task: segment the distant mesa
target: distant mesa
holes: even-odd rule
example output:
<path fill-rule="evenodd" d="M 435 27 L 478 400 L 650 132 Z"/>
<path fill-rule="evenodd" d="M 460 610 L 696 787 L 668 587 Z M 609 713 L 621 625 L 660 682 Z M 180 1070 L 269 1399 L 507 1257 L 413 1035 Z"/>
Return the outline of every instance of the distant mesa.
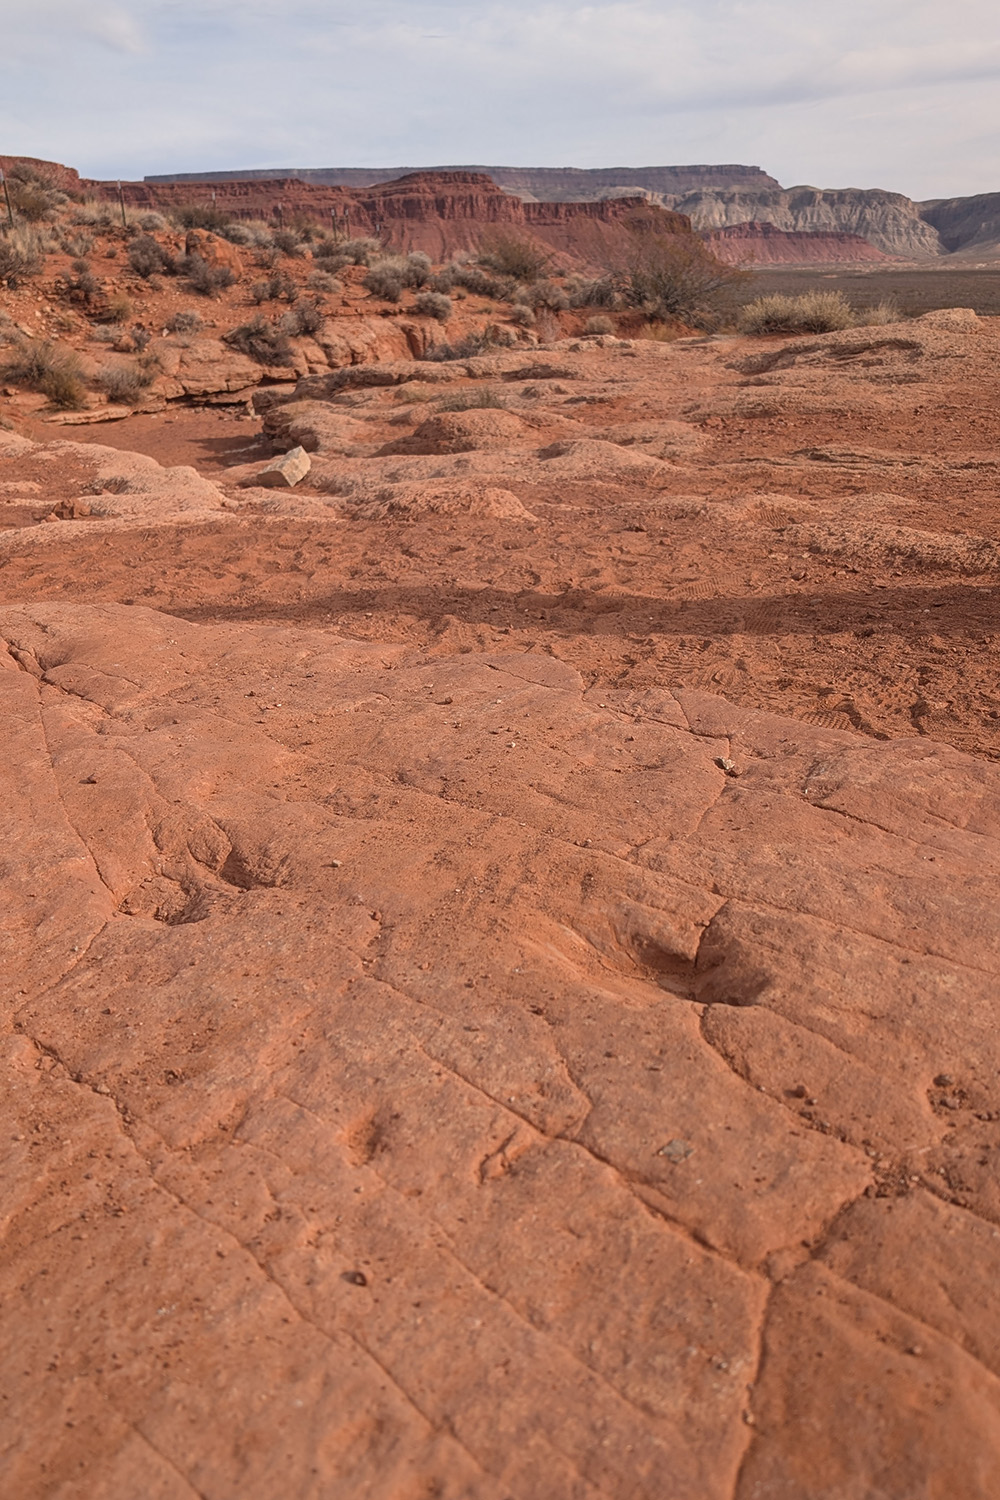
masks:
<path fill-rule="evenodd" d="M 369 168 L 264 169 L 146 176 L 144 182 L 158 183 L 298 180 L 304 182 L 361 189 L 420 174 L 473 174 L 489 177 L 497 186 L 520 197 L 550 202 L 581 202 L 627 192 L 674 195 L 700 189 L 780 189 L 780 184 L 759 167 L 742 165 L 715 165 L 589 168 L 512 167 L 471 165 L 425 167 Z"/>
<path fill-rule="evenodd" d="M 694 230 L 708 239 L 722 258 L 762 264 L 896 260 L 929 262 L 952 256 L 968 261 L 1000 259 L 1000 193 L 919 202 L 884 189 L 823 189 L 807 185 L 784 188 L 760 167 L 741 164 L 702 164 L 682 166 L 585 168 L 565 167 L 307 168 L 160 174 L 121 185 L 127 205 L 167 210 L 209 201 L 237 217 L 270 219 L 300 215 L 335 222 L 355 235 L 379 235 L 396 250 L 423 250 L 438 259 L 478 247 L 487 226 L 505 226 L 534 237 L 571 262 L 598 264 L 621 247 L 627 229 L 637 226 L 672 233 Z M 117 196 L 118 183 L 83 179 L 71 168 L 34 159 L 0 156 L 0 168 L 27 161 L 64 191 L 107 197 Z"/>

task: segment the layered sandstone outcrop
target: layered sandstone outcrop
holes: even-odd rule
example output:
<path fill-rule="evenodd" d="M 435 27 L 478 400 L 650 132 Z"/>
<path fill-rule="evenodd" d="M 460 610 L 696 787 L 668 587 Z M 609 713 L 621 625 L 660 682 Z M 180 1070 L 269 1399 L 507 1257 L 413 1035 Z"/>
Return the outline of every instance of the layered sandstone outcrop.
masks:
<path fill-rule="evenodd" d="M 750 267 L 762 265 L 823 263 L 888 262 L 891 258 L 859 235 L 824 231 L 793 231 L 777 229 L 772 223 L 751 222 L 733 225 L 706 233 L 705 238 L 716 257 L 725 262 Z"/>
<path fill-rule="evenodd" d="M 193 202 L 210 203 L 243 216 L 283 220 L 302 213 L 354 235 L 377 235 L 397 249 L 424 251 L 441 261 L 458 252 L 475 249 L 490 229 L 526 234 L 581 263 L 601 265 L 616 257 L 636 229 L 664 233 L 690 233 L 690 224 L 684 216 L 644 202 L 616 199 L 575 203 L 524 202 L 500 189 L 487 175 L 473 172 L 418 172 L 366 191 L 326 186 L 289 179 L 278 181 L 244 180 L 209 183 L 125 184 L 123 190 L 130 205 L 168 210 Z"/>
<path fill-rule="evenodd" d="M 783 190 L 748 190 L 698 191 L 669 199 L 670 206 L 689 217 L 694 227 L 700 231 L 721 229 L 750 222 L 766 222 L 786 231 L 801 232 L 849 233 L 860 236 L 887 255 L 921 259 L 942 254 L 943 247 L 936 229 L 921 218 L 919 206 L 904 195 L 876 190 L 844 189 L 826 190 L 806 186 Z"/>

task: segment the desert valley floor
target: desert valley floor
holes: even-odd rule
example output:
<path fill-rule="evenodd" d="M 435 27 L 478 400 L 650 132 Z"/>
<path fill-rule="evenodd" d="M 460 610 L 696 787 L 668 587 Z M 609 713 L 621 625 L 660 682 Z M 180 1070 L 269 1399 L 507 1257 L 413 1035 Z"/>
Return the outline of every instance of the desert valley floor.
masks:
<path fill-rule="evenodd" d="M 253 409 L 172 404 L 113 423 L 57 426 L 36 403 L 0 431 L 0 622 L 8 793 L 3 800 L 4 1057 L 3 1484 L 16 1500 L 982 1500 L 1000 1493 L 1000 1030 L 1000 506 L 1000 320 L 954 309 L 888 325 L 797 338 L 573 336 L 436 363 L 391 357 L 260 389 Z M 301 445 L 312 467 L 293 491 L 254 484 L 270 455 Z"/>

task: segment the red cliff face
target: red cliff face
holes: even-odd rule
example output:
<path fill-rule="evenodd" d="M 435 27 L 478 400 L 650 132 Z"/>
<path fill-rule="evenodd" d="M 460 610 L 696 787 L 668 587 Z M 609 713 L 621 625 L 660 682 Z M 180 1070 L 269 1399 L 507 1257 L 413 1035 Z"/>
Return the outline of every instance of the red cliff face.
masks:
<path fill-rule="evenodd" d="M 63 192 L 78 193 L 82 190 L 81 180 L 77 171 L 61 164 L 24 156 L 0 156 L 0 169 L 6 174 L 12 174 L 19 165 L 37 172 L 53 187 Z"/>
<path fill-rule="evenodd" d="M 765 222 L 749 222 L 716 230 L 703 236 L 718 259 L 730 264 L 759 265 L 809 263 L 877 262 L 889 263 L 893 259 L 857 234 L 821 231 L 785 231 Z"/>
<path fill-rule="evenodd" d="M 393 249 L 426 251 L 435 261 L 477 247 L 488 230 L 505 229 L 535 238 L 567 260 L 588 265 L 604 265 L 623 248 L 631 231 L 690 234 L 690 222 L 685 216 L 627 199 L 570 203 L 552 202 L 526 203 L 501 191 L 486 174 L 417 172 L 388 184 L 360 190 L 303 182 L 296 179 L 169 183 L 131 183 L 123 186 L 128 204 L 169 210 L 193 203 L 216 203 L 219 208 L 246 217 L 289 220 L 302 214 L 353 235 L 379 235 Z M 118 192 L 114 184 L 87 183 L 86 188 L 105 196 Z"/>

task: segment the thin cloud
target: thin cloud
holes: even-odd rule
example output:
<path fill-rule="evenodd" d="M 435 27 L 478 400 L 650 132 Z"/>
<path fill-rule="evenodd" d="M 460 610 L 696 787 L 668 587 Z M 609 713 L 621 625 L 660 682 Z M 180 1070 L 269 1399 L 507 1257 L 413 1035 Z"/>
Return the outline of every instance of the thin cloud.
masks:
<path fill-rule="evenodd" d="M 777 174 L 840 182 L 884 176 L 883 185 L 937 193 L 950 160 L 954 180 L 1000 189 L 1000 168 L 989 99 L 1000 72 L 1000 14 L 992 0 L 954 0 L 949 9 L 927 0 L 848 0 L 821 12 L 796 0 L 631 0 L 585 4 L 552 0 L 346 0 L 121 0 L 82 6 L 79 0 L 3 0 L 4 42 L 0 66 L 0 125 L 5 149 L 71 158 L 93 174 L 265 165 L 430 164 L 444 160 L 593 164 L 754 159 Z"/>

